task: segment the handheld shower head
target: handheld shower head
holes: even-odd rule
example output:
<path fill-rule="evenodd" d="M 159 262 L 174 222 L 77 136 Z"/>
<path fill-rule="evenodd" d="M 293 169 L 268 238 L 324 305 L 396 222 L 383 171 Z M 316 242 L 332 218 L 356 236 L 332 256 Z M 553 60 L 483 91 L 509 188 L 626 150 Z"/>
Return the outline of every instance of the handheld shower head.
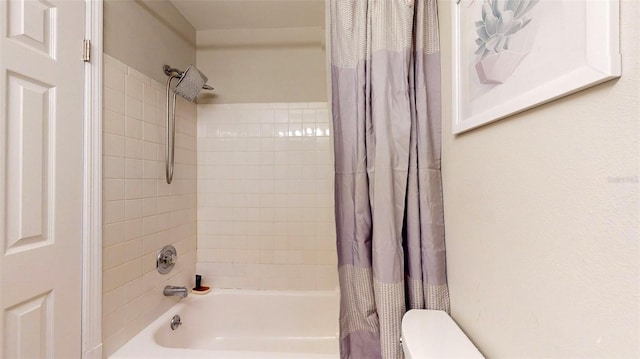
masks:
<path fill-rule="evenodd" d="M 190 65 L 182 74 L 179 81 L 178 81 L 173 90 L 177 94 L 191 102 L 193 102 L 198 94 L 203 88 L 205 85 L 207 89 L 213 89 L 205 84 L 209 79 L 197 69 L 194 65 Z"/>
<path fill-rule="evenodd" d="M 175 140 L 176 94 L 191 102 L 195 100 L 198 94 L 202 89 L 213 90 L 211 86 L 206 85 L 207 77 L 198 70 L 194 65 L 190 65 L 184 72 L 164 64 L 163 71 L 168 77 L 166 88 L 166 144 L 165 148 L 166 176 L 166 180 L 168 184 L 172 183 L 174 164 Z M 172 79 L 179 79 L 176 84 L 172 89 L 171 84 Z M 170 93 L 173 89 L 173 106 L 171 106 L 170 99 Z"/>

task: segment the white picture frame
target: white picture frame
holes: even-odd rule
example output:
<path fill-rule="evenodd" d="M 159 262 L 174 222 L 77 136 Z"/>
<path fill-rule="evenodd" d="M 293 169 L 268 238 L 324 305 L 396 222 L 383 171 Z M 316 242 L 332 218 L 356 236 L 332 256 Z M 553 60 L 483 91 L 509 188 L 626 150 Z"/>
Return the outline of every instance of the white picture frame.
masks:
<path fill-rule="evenodd" d="M 458 134 L 501 119 L 620 76 L 621 72 L 621 57 L 619 51 L 619 0 L 453 0 L 452 19 L 452 134 Z"/>

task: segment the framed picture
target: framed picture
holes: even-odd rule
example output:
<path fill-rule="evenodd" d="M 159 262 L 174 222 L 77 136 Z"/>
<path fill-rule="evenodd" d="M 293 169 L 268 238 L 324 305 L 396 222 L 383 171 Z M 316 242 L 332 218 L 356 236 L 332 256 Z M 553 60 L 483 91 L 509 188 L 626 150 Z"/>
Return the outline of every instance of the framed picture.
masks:
<path fill-rule="evenodd" d="M 619 51 L 619 4 L 617 0 L 455 0 L 452 25 L 453 54 L 452 59 L 453 117 L 452 133 L 457 134 L 506 117 L 619 76 L 621 72 L 621 61 Z"/>

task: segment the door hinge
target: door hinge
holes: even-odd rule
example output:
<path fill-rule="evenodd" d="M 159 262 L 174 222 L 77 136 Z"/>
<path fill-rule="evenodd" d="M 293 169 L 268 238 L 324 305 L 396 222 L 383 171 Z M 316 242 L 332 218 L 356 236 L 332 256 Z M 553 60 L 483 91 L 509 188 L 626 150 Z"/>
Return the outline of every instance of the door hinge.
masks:
<path fill-rule="evenodd" d="M 83 41 L 83 61 L 86 62 L 90 62 L 91 60 L 91 40 L 86 39 L 84 40 Z"/>

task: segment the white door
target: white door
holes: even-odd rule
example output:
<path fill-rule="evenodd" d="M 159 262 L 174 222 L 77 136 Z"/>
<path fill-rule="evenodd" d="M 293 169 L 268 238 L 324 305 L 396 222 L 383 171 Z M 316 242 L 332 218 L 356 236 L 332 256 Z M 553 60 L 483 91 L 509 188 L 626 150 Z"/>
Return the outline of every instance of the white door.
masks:
<path fill-rule="evenodd" d="M 81 354 L 82 211 L 83 159 L 83 113 L 84 75 L 81 49 L 84 32 L 84 2 L 76 0 L 0 0 L 0 358 L 79 358 Z"/>

